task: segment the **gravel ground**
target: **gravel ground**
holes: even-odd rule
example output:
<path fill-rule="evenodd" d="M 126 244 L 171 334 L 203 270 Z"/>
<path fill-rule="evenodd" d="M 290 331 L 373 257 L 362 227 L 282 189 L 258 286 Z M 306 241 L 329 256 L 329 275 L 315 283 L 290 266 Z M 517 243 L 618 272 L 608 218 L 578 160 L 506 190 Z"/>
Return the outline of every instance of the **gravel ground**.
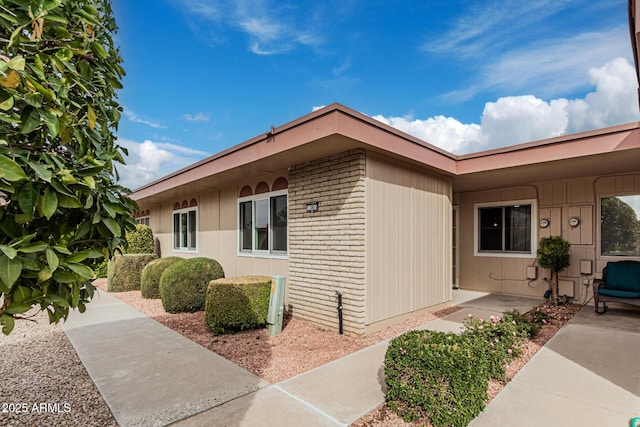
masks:
<path fill-rule="evenodd" d="M 36 321 L 17 320 L 14 331 L 8 336 L 0 335 L 0 382 L 0 426 L 117 426 L 115 419 L 79 359 L 73 347 L 59 325 L 49 325 L 47 313 L 41 312 L 32 318 Z"/>

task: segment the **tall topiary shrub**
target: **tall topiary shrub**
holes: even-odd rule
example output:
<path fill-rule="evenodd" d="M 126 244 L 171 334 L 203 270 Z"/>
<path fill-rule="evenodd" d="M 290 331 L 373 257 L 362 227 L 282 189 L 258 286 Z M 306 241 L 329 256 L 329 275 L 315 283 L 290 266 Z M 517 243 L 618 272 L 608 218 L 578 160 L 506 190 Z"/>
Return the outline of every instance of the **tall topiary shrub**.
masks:
<path fill-rule="evenodd" d="M 141 294 L 143 298 L 154 299 L 160 298 L 160 294 L 159 287 L 160 279 L 165 269 L 179 261 L 184 259 L 180 257 L 165 257 L 153 261 L 146 265 L 142 271 L 141 278 Z"/>
<path fill-rule="evenodd" d="M 94 277 L 93 269 L 101 259 L 111 257 L 115 249 L 123 244 L 125 231 L 135 226 L 132 214 L 138 205 L 125 195 L 129 191 L 116 184 L 116 163 L 123 163 L 124 149 L 119 146 L 114 133 L 121 115 L 116 93 L 123 75 L 122 60 L 113 40 L 117 28 L 109 0 L 3 0 L 0 16 L 0 324 L 5 335 L 12 330 L 15 321 L 34 305 L 47 310 L 52 323 L 67 317 L 71 307 L 83 312 L 95 289 L 89 281 Z"/>
<path fill-rule="evenodd" d="M 551 292 L 550 299 L 553 304 L 558 304 L 558 273 L 567 268 L 570 264 L 570 243 L 560 236 L 541 237 L 537 251 L 537 261 L 541 267 L 549 270 L 551 274 L 551 281 L 550 286 Z"/>
<path fill-rule="evenodd" d="M 152 230 L 149 226 L 142 224 L 136 224 L 135 230 L 128 231 L 126 234 L 127 247 L 125 253 L 134 254 L 149 254 L 154 253 L 154 239 Z"/>
<path fill-rule="evenodd" d="M 215 260 L 207 258 L 201 257 L 199 258 L 185 259 L 174 264 L 165 269 L 160 279 L 159 289 L 164 309 L 169 313 L 184 312 L 192 312 L 204 310 L 205 306 L 206 291 L 210 281 L 224 277 L 224 272 L 221 265 Z"/>

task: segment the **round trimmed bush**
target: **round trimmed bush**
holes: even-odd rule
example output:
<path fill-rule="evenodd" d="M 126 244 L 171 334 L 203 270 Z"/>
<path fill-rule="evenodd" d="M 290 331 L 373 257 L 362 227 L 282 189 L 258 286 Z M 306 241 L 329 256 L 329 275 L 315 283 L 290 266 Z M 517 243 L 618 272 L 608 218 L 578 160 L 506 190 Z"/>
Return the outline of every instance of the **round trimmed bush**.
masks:
<path fill-rule="evenodd" d="M 183 258 L 175 256 L 157 259 L 146 265 L 141 274 L 141 294 L 143 298 L 154 299 L 160 298 L 159 283 L 162 275 L 166 268 L 183 259 Z"/>
<path fill-rule="evenodd" d="M 206 293 L 209 281 L 224 277 L 224 272 L 222 266 L 215 260 L 202 257 L 197 258 L 185 259 L 166 268 L 163 273 L 160 279 L 159 289 L 164 309 L 169 313 L 186 312 L 192 312 L 204 310 L 205 306 Z"/>

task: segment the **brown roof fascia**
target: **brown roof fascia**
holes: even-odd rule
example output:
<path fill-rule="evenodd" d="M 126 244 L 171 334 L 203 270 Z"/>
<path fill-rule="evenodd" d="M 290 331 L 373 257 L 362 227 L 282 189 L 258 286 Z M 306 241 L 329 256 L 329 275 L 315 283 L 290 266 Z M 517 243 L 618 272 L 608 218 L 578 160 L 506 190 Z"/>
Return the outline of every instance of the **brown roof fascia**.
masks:
<path fill-rule="evenodd" d="M 177 186 L 187 184 L 203 177 L 231 169 L 305 144 L 332 134 L 340 134 L 387 151 L 393 152 L 411 159 L 419 160 L 432 167 L 439 168 L 451 174 L 455 173 L 455 155 L 427 143 L 338 103 L 334 103 L 278 127 L 273 127 L 267 132 L 138 188 L 133 191 L 134 199 L 141 199 Z M 287 138 L 295 128 L 303 132 L 293 132 L 299 137 Z M 278 136 L 276 144 L 268 144 Z"/>
<path fill-rule="evenodd" d="M 567 158 L 602 154 L 625 149 L 640 149 L 640 121 L 610 127 L 562 136 L 475 153 L 458 156 L 457 175 L 486 171 L 496 169 L 561 160 Z M 636 135 L 631 141 L 626 138 Z M 585 144 L 588 140 L 589 144 Z"/>

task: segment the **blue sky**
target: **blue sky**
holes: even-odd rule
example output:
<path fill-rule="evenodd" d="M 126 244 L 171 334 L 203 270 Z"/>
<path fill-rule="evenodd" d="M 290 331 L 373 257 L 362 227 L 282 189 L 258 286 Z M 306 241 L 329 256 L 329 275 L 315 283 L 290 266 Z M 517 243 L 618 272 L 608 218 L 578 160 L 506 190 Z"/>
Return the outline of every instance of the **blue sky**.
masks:
<path fill-rule="evenodd" d="M 374 0 L 310 1 L 263 0 L 112 0 L 119 29 L 117 40 L 127 74 L 118 98 L 125 111 L 117 132 L 120 144 L 130 149 L 127 167 L 120 167 L 123 185 L 134 188 L 260 134 L 330 103 L 339 102 L 457 154 L 467 153 L 638 120 L 637 84 L 629 38 L 626 0 L 560 0 L 500 1 L 484 0 L 378 1 Z"/>

